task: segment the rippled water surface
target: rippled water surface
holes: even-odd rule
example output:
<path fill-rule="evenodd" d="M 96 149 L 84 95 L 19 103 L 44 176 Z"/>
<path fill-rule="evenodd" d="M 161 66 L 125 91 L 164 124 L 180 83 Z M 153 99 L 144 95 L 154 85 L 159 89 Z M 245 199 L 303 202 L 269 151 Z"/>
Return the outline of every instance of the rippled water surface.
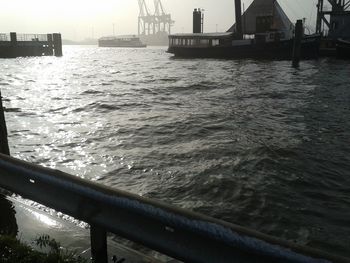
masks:
<path fill-rule="evenodd" d="M 65 46 L 64 57 L 22 58 L 1 61 L 0 86 L 4 99 L 11 151 L 13 156 L 35 163 L 65 171 L 90 180 L 203 213 L 286 239 L 350 257 L 350 62 L 324 60 L 303 62 L 300 70 L 292 69 L 289 62 L 210 60 L 188 60 L 174 59 L 161 48 L 133 49 L 101 49 L 94 47 L 73 47 Z"/>

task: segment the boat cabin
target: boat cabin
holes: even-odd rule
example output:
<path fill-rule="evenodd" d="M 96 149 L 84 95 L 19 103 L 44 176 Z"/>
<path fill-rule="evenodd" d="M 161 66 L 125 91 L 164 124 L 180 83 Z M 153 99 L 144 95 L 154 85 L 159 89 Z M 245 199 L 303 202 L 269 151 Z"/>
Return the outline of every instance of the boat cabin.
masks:
<path fill-rule="evenodd" d="M 256 44 L 261 44 L 273 42 L 277 42 L 286 40 L 290 39 L 288 34 L 283 31 L 268 31 L 270 32 L 257 33 L 254 35 L 246 35 L 244 40 L 239 40 L 235 39 L 234 34 L 230 32 L 222 33 L 214 33 L 192 34 L 175 34 L 169 36 L 169 47 L 187 47 L 206 48 L 213 47 L 211 48 L 220 47 L 224 47 L 245 45 Z"/>
<path fill-rule="evenodd" d="M 206 47 L 225 46 L 230 45 L 231 42 L 233 37 L 233 33 L 229 32 L 225 33 L 207 33 L 201 34 L 203 33 L 187 34 L 174 34 L 169 36 L 169 46 L 172 47 L 180 46 L 185 47 L 185 46 L 192 47 Z"/>
<path fill-rule="evenodd" d="M 115 36 L 103 37 L 98 40 L 99 46 L 102 47 L 145 47 L 147 46 L 143 44 L 137 36 L 133 35 L 128 35 L 126 36 Z"/>

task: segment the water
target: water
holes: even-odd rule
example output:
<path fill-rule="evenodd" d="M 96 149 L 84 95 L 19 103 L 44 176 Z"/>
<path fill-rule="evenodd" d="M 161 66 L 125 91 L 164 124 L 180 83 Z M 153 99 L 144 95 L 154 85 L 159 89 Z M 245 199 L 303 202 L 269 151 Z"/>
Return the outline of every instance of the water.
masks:
<path fill-rule="evenodd" d="M 22 58 L 11 60 L 0 60 L 1 68 L 0 85 L 7 109 L 6 115 L 12 155 L 27 161 L 62 170 L 87 179 L 196 211 L 282 238 L 340 255 L 350 256 L 350 84 L 350 63 L 342 61 L 326 60 L 302 62 L 300 70 L 293 69 L 288 61 L 275 62 L 246 60 L 190 60 L 174 59 L 161 48 L 135 49 L 101 49 L 94 47 L 73 47 L 65 46 L 64 57 Z"/>

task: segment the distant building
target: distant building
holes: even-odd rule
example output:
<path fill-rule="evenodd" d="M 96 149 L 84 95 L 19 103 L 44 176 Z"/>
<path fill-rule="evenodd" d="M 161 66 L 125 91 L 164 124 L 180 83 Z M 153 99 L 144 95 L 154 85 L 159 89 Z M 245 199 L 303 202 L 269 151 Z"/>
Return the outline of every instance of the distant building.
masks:
<path fill-rule="evenodd" d="M 243 34 L 248 35 L 252 35 L 270 30 L 275 30 L 284 31 L 286 38 L 292 38 L 293 34 L 294 26 L 279 4 L 277 0 L 255 0 L 243 14 L 242 17 L 242 24 Z M 227 32 L 235 32 L 235 24 Z"/>

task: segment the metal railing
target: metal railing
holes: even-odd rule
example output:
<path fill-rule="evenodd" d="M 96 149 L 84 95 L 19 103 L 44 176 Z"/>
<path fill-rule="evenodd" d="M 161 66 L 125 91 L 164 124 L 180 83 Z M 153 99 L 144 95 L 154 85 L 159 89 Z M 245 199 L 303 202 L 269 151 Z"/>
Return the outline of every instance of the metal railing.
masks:
<path fill-rule="evenodd" d="M 182 261 L 189 262 L 328 262 L 349 262 L 347 259 L 333 256 L 322 252 L 283 241 L 245 228 L 185 210 L 176 208 L 131 194 L 94 183 L 59 171 L 41 167 L 0 154 L 0 186 L 3 188 L 86 222 L 91 225 L 91 243 L 94 262 L 102 263 L 107 262 L 107 248 L 106 233 L 110 232 Z"/>
<path fill-rule="evenodd" d="M 21 42 L 24 41 L 34 41 L 47 42 L 48 40 L 47 34 L 17 34 L 17 41 Z"/>
<path fill-rule="evenodd" d="M 9 34 L 4 33 L 0 33 L 0 41 L 10 41 L 10 37 Z"/>

